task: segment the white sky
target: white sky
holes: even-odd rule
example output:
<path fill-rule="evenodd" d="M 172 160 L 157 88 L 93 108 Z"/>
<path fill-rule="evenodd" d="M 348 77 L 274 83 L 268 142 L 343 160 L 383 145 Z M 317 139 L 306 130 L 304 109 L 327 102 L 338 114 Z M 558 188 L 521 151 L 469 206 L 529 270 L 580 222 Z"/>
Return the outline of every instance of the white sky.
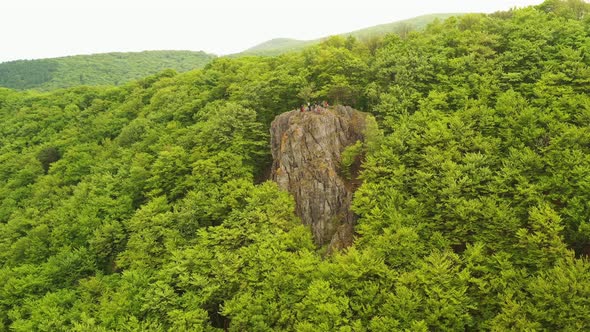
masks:
<path fill-rule="evenodd" d="M 31 59 L 118 51 L 169 50 L 200 50 L 221 55 L 238 52 L 270 39 L 282 37 L 301 39 L 313 39 L 426 14 L 452 12 L 491 12 L 542 3 L 539 0 L 341 0 L 206 0 L 0 0 L 0 62 L 21 59 Z"/>

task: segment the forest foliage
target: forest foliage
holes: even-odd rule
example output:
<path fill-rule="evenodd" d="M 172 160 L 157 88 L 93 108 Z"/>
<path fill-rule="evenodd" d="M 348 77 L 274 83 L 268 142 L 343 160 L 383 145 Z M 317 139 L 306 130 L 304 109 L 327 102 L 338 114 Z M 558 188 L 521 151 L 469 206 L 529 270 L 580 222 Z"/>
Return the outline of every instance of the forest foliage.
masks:
<path fill-rule="evenodd" d="M 22 90 L 31 89 L 46 91 L 61 88 L 66 88 L 83 85 L 119 85 L 151 75 L 155 74 L 166 69 L 172 69 L 179 72 L 184 72 L 203 67 L 216 56 L 202 52 L 184 51 L 145 51 L 143 52 L 108 53 L 72 56 L 57 58 L 30 60 L 20 60 L 0 63 L 0 87 Z"/>
<path fill-rule="evenodd" d="M 117 87 L 76 87 L 46 93 L 0 90 L 0 331 L 413 331 L 504 330 L 590 331 L 590 108 L 590 5 L 578 0 L 549 0 L 538 6 L 486 15 L 468 15 L 432 24 L 426 30 L 366 43 L 337 36 L 300 52 L 271 57 L 218 58 L 201 69 L 181 74 L 169 70 Z M 353 208 L 358 217 L 355 245 L 331 256 L 320 255 L 308 230 L 294 214 L 293 198 L 263 177 L 269 164 L 268 129 L 273 117 L 300 104 L 304 95 L 350 105 L 373 114 L 379 123 L 376 137 L 349 154 L 364 154 L 360 175 L 363 182 L 354 197 Z"/>

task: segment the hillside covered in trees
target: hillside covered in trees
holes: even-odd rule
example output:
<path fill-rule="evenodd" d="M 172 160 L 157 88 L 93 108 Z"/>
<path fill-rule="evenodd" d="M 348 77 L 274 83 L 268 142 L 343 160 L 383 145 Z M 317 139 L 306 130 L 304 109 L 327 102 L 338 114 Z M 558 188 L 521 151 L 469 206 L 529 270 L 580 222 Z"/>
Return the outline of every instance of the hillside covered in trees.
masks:
<path fill-rule="evenodd" d="M 169 70 L 117 87 L 76 87 L 45 93 L 0 89 L 0 331 L 477 331 L 590 331 L 590 133 L 590 5 L 578 0 L 549 0 L 538 6 L 486 15 L 466 15 L 430 25 L 424 31 L 363 43 L 353 38 L 334 37 L 302 51 L 274 57 L 218 58 L 200 69 L 180 74 Z M 379 126 L 348 154 L 361 155 L 360 184 L 351 204 L 357 219 L 353 246 L 327 256 L 313 243 L 311 231 L 295 216 L 293 198 L 264 177 L 271 162 L 268 129 L 273 118 L 310 98 L 348 105 L 374 115 Z"/>
<path fill-rule="evenodd" d="M 0 63 L 0 87 L 22 90 L 33 89 L 45 91 L 60 88 L 67 88 L 82 85 L 119 85 L 154 74 L 166 69 L 171 69 L 181 72 L 201 68 L 216 57 L 203 52 L 183 51 L 145 51 L 144 52 L 110 53 L 73 56 L 58 58 L 31 60 L 20 60 Z"/>
<path fill-rule="evenodd" d="M 377 40 L 387 34 L 395 33 L 403 36 L 412 31 L 418 31 L 422 30 L 429 24 L 436 20 L 443 20 L 452 16 L 459 16 L 464 14 L 456 13 L 439 13 L 419 16 L 413 18 L 375 26 L 341 34 L 338 36 L 345 37 L 352 37 L 367 44 L 373 40 Z M 299 40 L 287 38 L 277 38 L 262 43 L 232 56 L 246 56 L 251 55 L 270 56 L 274 56 L 293 51 L 300 51 L 306 47 L 318 44 L 327 38 L 323 38 L 312 40 Z"/>

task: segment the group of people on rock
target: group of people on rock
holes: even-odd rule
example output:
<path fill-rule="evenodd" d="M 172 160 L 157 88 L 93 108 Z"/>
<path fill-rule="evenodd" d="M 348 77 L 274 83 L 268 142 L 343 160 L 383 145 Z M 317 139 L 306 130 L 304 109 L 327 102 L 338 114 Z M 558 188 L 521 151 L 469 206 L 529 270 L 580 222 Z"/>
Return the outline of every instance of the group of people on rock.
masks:
<path fill-rule="evenodd" d="M 316 102 L 310 103 L 312 102 L 307 102 L 307 105 L 303 104 L 300 107 L 300 112 L 311 112 L 320 113 L 324 111 L 325 111 L 325 109 L 329 107 L 329 105 L 327 101 L 322 101 L 324 102 Z"/>

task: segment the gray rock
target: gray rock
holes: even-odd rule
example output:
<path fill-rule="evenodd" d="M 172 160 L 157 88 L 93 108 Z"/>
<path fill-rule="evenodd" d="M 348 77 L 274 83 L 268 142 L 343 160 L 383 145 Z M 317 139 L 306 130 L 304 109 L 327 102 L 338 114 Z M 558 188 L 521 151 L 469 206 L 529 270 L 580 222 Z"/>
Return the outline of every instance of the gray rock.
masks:
<path fill-rule="evenodd" d="M 363 138 L 366 114 L 348 107 L 336 106 L 320 113 L 293 111 L 284 113 L 276 117 L 271 126 L 271 141 L 273 164 L 271 177 L 279 186 L 294 195 L 296 203 L 296 214 L 302 219 L 303 223 L 311 227 L 316 244 L 320 245 L 329 244 L 329 251 L 349 246 L 352 242 L 353 236 L 354 215 L 350 210 L 353 190 L 339 174 L 342 151 L 348 146 Z"/>

